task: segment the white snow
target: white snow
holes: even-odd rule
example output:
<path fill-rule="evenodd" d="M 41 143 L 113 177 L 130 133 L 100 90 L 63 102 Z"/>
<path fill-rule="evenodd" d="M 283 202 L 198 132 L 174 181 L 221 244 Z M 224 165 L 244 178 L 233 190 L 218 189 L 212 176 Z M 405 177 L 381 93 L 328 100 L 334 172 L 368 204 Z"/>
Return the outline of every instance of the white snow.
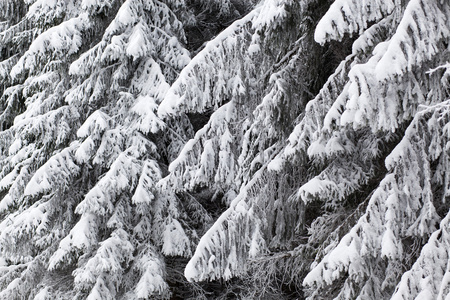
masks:
<path fill-rule="evenodd" d="M 98 230 L 97 221 L 97 217 L 93 214 L 84 214 L 66 237 L 60 242 L 58 250 L 53 254 L 49 261 L 48 270 L 52 270 L 58 267 L 58 265 L 66 261 L 70 261 L 74 251 L 79 250 L 85 250 L 90 248 L 97 243 L 96 236 L 96 231 Z"/>
<path fill-rule="evenodd" d="M 132 112 L 140 116 L 139 120 L 137 122 L 136 128 L 145 134 L 150 132 L 152 133 L 156 133 L 166 127 L 165 123 L 156 115 L 157 110 L 158 106 L 153 98 L 148 96 L 146 97 L 139 96 L 134 105 L 130 110 Z"/>
<path fill-rule="evenodd" d="M 173 218 L 169 218 L 166 224 L 164 233 L 163 234 L 163 242 L 162 251 L 165 255 L 190 257 L 191 255 L 190 242 L 182 226 L 177 220 Z"/>
<path fill-rule="evenodd" d="M 303 200 L 306 203 L 310 202 L 310 201 L 316 197 L 318 197 L 322 193 L 326 193 L 327 190 L 333 190 L 337 188 L 336 184 L 333 182 L 329 180 L 324 180 L 317 177 L 314 177 L 306 183 L 298 190 L 297 195 L 298 198 Z"/>
<path fill-rule="evenodd" d="M 84 138 L 94 133 L 95 134 L 100 134 L 109 127 L 109 116 L 103 112 L 99 110 L 97 110 L 89 116 L 83 124 L 78 130 L 76 135 L 80 138 Z"/>
<path fill-rule="evenodd" d="M 91 137 L 89 136 L 84 140 L 76 151 L 74 156 L 75 156 L 76 161 L 81 164 L 82 163 L 87 163 L 94 153 L 95 147 L 95 143 Z"/>
<path fill-rule="evenodd" d="M 158 116 L 163 119 L 184 110 L 201 112 L 206 108 L 215 104 L 210 102 L 219 99 L 210 99 L 209 86 L 201 90 L 197 86 L 198 70 L 199 66 L 206 66 L 210 65 L 209 61 L 215 59 L 214 57 L 222 47 L 229 48 L 234 48 L 236 40 L 235 36 L 245 24 L 252 21 L 259 13 L 259 9 L 255 9 L 243 18 L 234 22 L 224 30 L 214 39 L 208 42 L 203 50 L 198 53 L 180 73 L 178 78 L 168 91 L 164 100 L 160 105 L 158 109 Z M 195 91 L 191 92 L 199 95 L 186 95 L 186 89 L 187 85 L 191 89 L 197 87 Z M 203 81 L 207 86 L 210 82 L 205 79 Z M 236 84 L 240 81 L 233 80 L 232 82 Z M 206 76 L 209 74 L 201 74 Z"/>
<path fill-rule="evenodd" d="M 0 180 L 0 191 L 2 191 L 10 187 L 14 182 L 18 176 L 20 167 L 16 165 L 16 167 L 9 173 Z"/>
<path fill-rule="evenodd" d="M 69 147 L 54 155 L 40 168 L 35 173 L 25 188 L 24 195 L 35 195 L 49 190 L 53 187 L 64 185 L 67 180 L 77 174 L 80 170 L 78 166 L 74 163 L 72 153 L 76 144 L 72 144 L 72 147 Z"/>
<path fill-rule="evenodd" d="M 38 66 L 39 59 L 43 58 L 50 53 L 53 55 L 57 54 L 61 55 L 70 55 L 77 52 L 82 43 L 81 31 L 85 29 L 89 24 L 87 13 L 82 13 L 79 17 L 71 19 L 62 23 L 58 26 L 52 27 L 45 32 L 39 35 L 33 42 L 28 49 L 11 71 L 11 76 L 15 78 L 24 71 L 29 70 L 32 74 Z"/>
<path fill-rule="evenodd" d="M 392 260 L 397 259 L 399 255 L 399 247 L 402 247 L 396 241 L 395 235 L 394 234 L 390 228 L 386 228 L 386 229 L 383 235 L 381 245 L 381 255 L 382 257 L 386 257 Z"/>
<path fill-rule="evenodd" d="M 328 41 L 332 40 L 336 40 L 340 41 L 343 37 L 345 33 L 357 33 L 361 34 L 370 22 L 379 20 L 384 16 L 390 14 L 394 9 L 396 5 L 393 0 L 336 0 L 330 7 L 326 14 L 322 18 L 317 25 L 314 38 L 316 42 L 323 44 Z"/>
<path fill-rule="evenodd" d="M 147 55 L 147 53 L 151 52 L 150 44 L 147 39 L 144 27 L 141 23 L 134 26 L 132 33 L 128 40 L 128 44 L 126 48 L 126 54 L 133 57 L 134 60 Z"/>

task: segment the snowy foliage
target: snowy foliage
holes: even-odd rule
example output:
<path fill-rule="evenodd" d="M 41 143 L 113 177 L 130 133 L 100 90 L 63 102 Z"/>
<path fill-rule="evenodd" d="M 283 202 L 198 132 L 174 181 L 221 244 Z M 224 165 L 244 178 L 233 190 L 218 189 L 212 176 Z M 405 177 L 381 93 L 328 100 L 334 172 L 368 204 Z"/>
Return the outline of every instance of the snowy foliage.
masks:
<path fill-rule="evenodd" d="M 433 233 L 428 242 L 423 248 L 419 257 L 410 270 L 404 274 L 394 294 L 391 299 L 400 300 L 413 298 L 434 299 L 447 299 L 449 292 L 449 283 L 448 264 L 449 260 L 448 247 L 448 216 L 441 221 L 440 229 Z"/>
<path fill-rule="evenodd" d="M 386 160 L 386 164 L 390 172 L 381 183 L 370 199 L 366 212 L 348 234 L 344 236 L 337 246 L 323 258 L 320 262 L 305 278 L 305 284 L 321 286 L 332 283 L 341 277 L 343 273 L 348 272 L 348 279 L 340 293 L 339 297 L 343 298 L 354 297 L 386 297 L 392 290 L 398 280 L 399 272 L 399 265 L 407 265 L 409 257 L 414 254 L 414 247 L 408 246 L 407 238 L 416 242 L 428 237 L 436 228 L 439 221 L 434 205 L 433 186 L 442 184 L 441 175 L 446 172 L 448 165 L 446 154 L 443 150 L 447 143 L 448 111 L 448 104 L 440 106 L 431 108 L 419 113 L 407 131 L 403 139 Z M 381 265 L 387 270 L 375 276 L 374 271 Z M 437 163 L 437 173 L 433 174 L 431 165 Z M 374 291 L 380 294 L 370 294 Z M 381 289 L 377 287 L 381 283 Z M 446 189 L 444 185 L 444 195 Z M 383 295 L 384 291 L 388 293 Z"/>
<path fill-rule="evenodd" d="M 15 20 L 1 28 L 2 45 L 12 45 L 19 40 L 16 52 L 2 51 L 0 71 L 2 97 L 0 165 L 2 233 L 0 240 L 1 256 L 8 258 L 0 279 L 2 298 L 14 297 L 35 299 L 60 298 L 115 299 L 125 291 L 137 299 L 153 297 L 168 298 L 170 293 L 166 278 L 163 252 L 167 255 L 189 255 L 191 245 L 190 228 L 184 228 L 178 200 L 159 195 L 157 183 L 162 177 L 166 146 L 174 150 L 191 128 L 176 129 L 163 133 L 168 126 L 155 114 L 171 83 L 189 60 L 189 53 L 183 46 L 185 36 L 181 17 L 192 17 L 183 1 L 78 1 L 28 1 L 19 7 L 2 2 L 10 11 L 19 10 L 23 20 Z M 62 279 L 70 282 L 67 286 L 57 284 L 55 274 L 64 274 Z M 27 41 L 19 41 L 20 34 Z"/>
<path fill-rule="evenodd" d="M 332 0 L 225 0 L 82 0 L 0 0 L 0 299 L 197 299 L 238 297 L 252 299 L 448 299 L 448 236 L 450 184 L 449 158 L 450 90 L 450 4 L 441 0 L 380 1 Z"/>
<path fill-rule="evenodd" d="M 259 154 L 271 148 L 280 134 L 287 134 L 289 121 L 292 121 L 304 103 L 293 100 L 303 91 L 303 87 L 290 90 L 287 79 L 276 78 L 290 73 L 291 69 L 301 67 L 304 62 L 299 59 L 300 53 L 310 49 L 302 49 L 301 45 L 307 44 L 302 32 L 295 32 L 286 24 L 293 18 L 298 18 L 299 27 L 306 17 L 302 15 L 302 8 L 288 1 L 281 1 L 275 4 L 271 1 L 267 1 L 242 19 L 235 22 L 209 43 L 187 66 L 180 74 L 179 78 L 170 88 L 158 111 L 158 115 L 166 119 L 181 113 L 207 113 L 214 110 L 208 122 L 185 146 L 176 160 L 170 165 L 171 177 L 176 189 L 192 190 L 198 187 L 214 187 L 226 194 L 228 190 L 238 191 L 241 185 L 245 184 L 256 170 L 265 162 L 266 156 Z M 287 29 L 284 42 L 277 35 L 277 30 Z M 264 11 L 272 10 L 276 6 L 276 15 L 263 15 Z M 260 89 L 259 85 L 267 82 L 268 89 Z M 290 116 L 279 117 L 290 109 Z M 281 57 L 275 61 L 272 51 Z M 270 73 L 280 70 L 277 74 L 268 78 Z"/>
<path fill-rule="evenodd" d="M 396 8 L 399 8 L 399 1 L 394 0 L 382 1 L 377 0 L 375 1 L 359 1 L 337 0 L 331 6 L 329 10 L 317 25 L 315 33 L 315 40 L 321 44 L 331 40 L 342 40 L 345 34 L 362 34 L 369 26 L 370 22 L 377 22 L 387 15 L 392 13 Z"/>
<path fill-rule="evenodd" d="M 283 228 L 283 222 L 289 218 L 301 223 L 302 214 L 287 216 L 276 206 L 282 204 L 284 211 L 299 200 L 310 206 L 318 201 L 324 209 L 338 216 L 362 188 L 368 188 L 384 171 L 380 160 L 392 150 L 383 145 L 395 142 L 404 125 L 425 105 L 443 102 L 449 89 L 441 85 L 443 69 L 437 73 L 429 72 L 430 66 L 443 65 L 447 54 L 448 26 L 444 26 L 448 19 L 448 6 L 438 2 L 412 1 L 404 7 L 399 3 L 373 2 L 369 5 L 337 1 L 319 24 L 316 31 L 316 39 L 343 39 L 344 32 L 361 34 L 353 43 L 353 53 L 342 62 L 315 98 L 305 107 L 305 112 L 298 117 L 299 124 L 293 131 L 284 150 L 277 156 L 279 149 L 274 143 L 271 150 L 270 137 L 279 142 L 280 132 L 272 125 L 278 114 L 290 121 L 289 112 L 279 112 L 283 105 L 275 101 L 284 90 L 283 81 L 291 72 L 273 74 L 270 80 L 274 87 L 253 112 L 254 118 L 249 119 L 239 163 L 246 166 L 237 171 L 245 187 L 238 187 L 239 195 L 231 203 L 228 209 L 202 238 L 193 257 L 185 270 L 189 280 L 202 280 L 240 276 L 246 271 L 244 263 L 255 255 L 248 247 L 253 244 L 251 236 L 260 236 L 259 244 L 264 244 L 261 254 L 278 244 L 280 236 L 269 232 L 264 228 Z M 388 170 L 399 173 L 394 177 L 388 174 L 369 202 L 367 211 L 345 237 L 333 235 L 335 240 L 318 252 L 316 270 L 324 267 L 326 271 L 315 271 L 306 281 L 311 298 L 318 297 L 331 283 L 343 284 L 334 296 L 344 299 L 368 296 L 369 291 L 374 291 L 371 297 L 387 297 L 393 290 L 401 275 L 397 264 L 411 264 L 420 246 L 436 228 L 440 218 L 436 212 L 434 190 L 442 181 L 427 183 L 427 178 L 433 178 L 436 156 L 423 149 L 428 143 L 408 146 L 403 141 L 397 148 L 406 147 L 407 159 L 394 152 L 388 159 Z M 178 182 L 175 187 L 191 190 L 198 186 L 211 186 L 211 180 L 217 171 L 218 143 L 207 137 L 213 123 L 218 122 L 234 107 L 229 102 L 218 109 L 211 116 L 209 122 L 186 146 L 170 170 Z M 269 188 L 270 182 L 292 168 L 300 168 L 299 173 L 307 175 L 291 186 L 278 183 L 286 193 L 280 193 L 284 199 L 270 198 Z M 162 113 L 174 112 L 174 108 L 190 111 L 190 104 L 209 97 L 191 97 L 188 91 L 174 99 L 169 92 L 170 107 Z M 437 126 L 430 124 L 430 131 L 408 129 L 404 140 L 439 138 L 442 134 L 434 131 Z M 257 160 L 245 154 L 252 151 L 260 156 L 258 163 L 264 167 L 252 172 Z M 417 245 L 403 252 L 400 246 L 407 238 Z M 353 19 L 344 16 L 341 20 L 350 20 L 350 24 L 332 19 L 342 17 L 335 11 L 358 16 Z M 256 135 L 260 147 L 247 150 L 248 144 Z M 420 193 L 404 189 L 405 185 L 420 189 Z M 417 172 L 421 167 L 418 179 L 406 177 Z M 350 275 L 346 282 L 336 280 L 346 274 Z M 204 109 L 222 104 L 207 102 Z M 259 23 L 269 27 L 271 16 L 267 15 L 267 21 Z M 268 213 L 271 207 L 275 207 L 275 218 Z M 335 35 L 327 29 L 333 23 Z M 297 189 L 297 193 L 289 194 L 291 189 Z M 398 193 L 395 199 L 387 196 Z M 330 262 L 327 257 L 331 257 L 336 261 Z M 411 160 L 418 163 L 409 166 Z M 262 229 L 263 235 L 256 234 Z M 221 186 L 224 191 L 230 188 Z M 415 118 L 421 119 L 422 113 Z"/>

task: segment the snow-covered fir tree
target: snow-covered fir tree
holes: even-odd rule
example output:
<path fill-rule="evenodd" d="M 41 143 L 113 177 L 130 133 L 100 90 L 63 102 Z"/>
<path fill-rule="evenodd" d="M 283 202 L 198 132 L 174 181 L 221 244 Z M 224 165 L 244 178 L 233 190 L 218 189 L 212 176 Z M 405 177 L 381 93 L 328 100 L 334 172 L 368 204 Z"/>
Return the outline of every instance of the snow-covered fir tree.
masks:
<path fill-rule="evenodd" d="M 17 19 L 4 17 L 2 72 L 2 111 L 1 208 L 1 256 L 6 261 L 1 272 L 1 297 L 8 299 L 43 299 L 54 297 L 85 299 L 128 299 L 167 298 L 171 295 L 163 256 L 189 256 L 197 237 L 187 213 L 204 215 L 201 205 L 180 203 L 170 186 L 161 181 L 168 161 L 178 154 L 180 146 L 193 129 L 185 116 L 177 117 L 177 124 L 165 123 L 155 115 L 157 108 L 172 83 L 190 59 L 184 27 L 195 25 L 195 16 L 184 1 L 132 1 L 37 1 L 33 2 L 7 1 L 1 3 Z M 8 46 L 18 52 L 7 51 Z"/>
<path fill-rule="evenodd" d="M 0 0 L 0 299 L 215 299 L 219 298 L 276 299 L 446 299 L 449 293 L 448 208 L 450 182 L 448 152 L 450 112 L 450 4 L 443 0 L 334 0 L 264 0 L 260 1 L 218 0 Z"/>
<path fill-rule="evenodd" d="M 240 170 L 231 172 L 238 175 L 231 182 L 238 185 L 230 206 L 202 238 L 193 257 L 187 266 L 186 275 L 190 280 L 226 279 L 248 273 L 252 282 L 260 281 L 261 286 L 271 284 L 296 293 L 303 288 L 311 299 L 337 297 L 342 299 L 390 297 L 403 272 L 409 268 L 429 235 L 435 230 L 440 218 L 445 212 L 445 201 L 439 205 L 437 191 L 442 182 L 427 183 L 427 178 L 434 178 L 434 160 L 429 158 L 414 158 L 425 173 L 418 173 L 418 168 L 401 171 L 415 178 L 397 181 L 400 191 L 412 186 L 422 189 L 422 193 L 406 191 L 407 202 L 390 203 L 387 199 L 381 200 L 389 213 L 378 213 L 382 219 L 376 222 L 370 212 L 372 202 L 385 190 L 384 184 L 390 185 L 383 160 L 401 139 L 410 121 L 423 106 L 442 102 L 448 98 L 448 76 L 443 76 L 448 55 L 448 6 L 440 1 L 433 2 L 413 1 L 406 3 L 375 2 L 370 4 L 337 0 L 317 25 L 314 36 L 316 41 L 323 44 L 331 40 L 342 41 L 341 51 L 349 51 L 317 94 L 313 94 L 310 81 L 288 85 L 291 90 L 307 86 L 312 95 L 297 93 L 296 100 L 307 104 L 303 112 L 291 103 L 276 102 L 277 95 L 286 90 L 281 84 L 285 78 L 292 77 L 299 68 L 285 72 L 272 72 L 271 78 L 279 92 L 273 88 L 257 96 L 261 101 L 241 131 L 242 148 L 237 150 Z M 183 186 L 187 190 L 202 184 L 211 187 L 211 182 L 202 182 L 197 178 L 217 179 L 221 164 L 217 157 L 222 150 L 213 148 L 229 136 L 227 132 L 214 132 L 213 136 L 223 135 L 218 144 L 200 136 L 211 133 L 210 124 L 220 124 L 235 96 L 212 115 L 210 121 L 187 145 L 180 156 L 170 167 L 177 186 Z M 358 256 L 345 258 L 350 251 L 331 251 L 343 243 L 353 247 L 344 235 L 348 231 L 364 236 L 371 234 L 368 229 L 359 229 L 358 217 L 364 219 L 367 214 L 371 215 L 369 228 L 381 226 L 372 238 L 380 244 L 366 246 Z M 209 99 L 220 81 L 215 81 L 206 96 L 190 98 L 192 89 L 168 98 L 174 106 L 186 112 L 192 102 L 202 108 L 197 99 Z M 328 255 L 347 262 L 330 270 L 331 279 L 322 279 L 322 285 L 310 285 L 312 274 L 303 279 L 312 265 L 315 276 L 325 276 L 323 272 L 315 271 L 322 263 L 329 268 Z M 287 124 L 298 123 L 286 142 L 276 126 L 278 111 Z M 271 12 L 286 9 L 285 3 L 266 1 L 259 10 L 269 6 Z M 253 138 L 258 140 L 257 156 L 245 166 Z M 411 243 L 394 254 L 387 249 L 400 248 L 400 243 Z M 249 100 L 242 108 L 231 110 L 241 113 L 251 105 Z M 401 164 L 401 156 L 390 155 L 389 159 Z M 291 43 L 294 52 L 306 45 Z M 282 14 L 274 18 L 277 25 L 282 24 Z M 336 47 L 336 42 L 329 42 L 330 51 Z M 395 164 L 389 160 L 387 166 L 390 171 Z M 255 279 L 256 275 L 271 279 L 267 280 Z M 270 15 L 265 12 L 264 16 L 270 23 Z M 184 79 L 182 75 L 172 88 Z M 191 154 L 199 160 L 192 163 Z M 218 180 L 221 189 L 226 182 Z M 302 54 L 302 63 L 309 62 Z M 288 113 L 298 116 L 295 121 Z M 427 171 L 425 161 L 432 167 Z M 418 151 L 415 147 L 408 156 Z M 275 274 L 266 274 L 269 268 Z M 224 195 L 230 187 L 225 186 Z M 314 60 L 310 53 L 307 59 Z M 420 184 L 411 184 L 418 179 Z M 212 186 L 217 190 L 217 181 Z M 271 143 L 271 133 L 275 142 Z"/>

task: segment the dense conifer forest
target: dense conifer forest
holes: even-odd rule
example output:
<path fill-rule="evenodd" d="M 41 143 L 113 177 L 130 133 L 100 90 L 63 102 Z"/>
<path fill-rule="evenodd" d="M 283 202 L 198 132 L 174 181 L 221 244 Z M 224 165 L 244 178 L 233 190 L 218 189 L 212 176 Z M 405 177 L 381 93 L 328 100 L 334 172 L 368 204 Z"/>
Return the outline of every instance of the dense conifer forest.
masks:
<path fill-rule="evenodd" d="M 446 0 L 11 0 L 0 0 L 0 300 L 86 299 L 93 300 L 172 299 L 394 299 L 450 299 L 450 2 Z"/>

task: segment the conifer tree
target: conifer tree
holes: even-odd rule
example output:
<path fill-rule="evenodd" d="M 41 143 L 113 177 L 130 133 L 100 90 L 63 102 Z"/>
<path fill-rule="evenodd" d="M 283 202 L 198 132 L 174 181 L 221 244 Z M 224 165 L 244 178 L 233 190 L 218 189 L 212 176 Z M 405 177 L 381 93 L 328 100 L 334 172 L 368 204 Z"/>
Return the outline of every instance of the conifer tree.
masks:
<path fill-rule="evenodd" d="M 396 148 L 406 152 L 400 156 L 395 149 L 386 161 L 386 166 L 397 175 L 387 175 L 370 199 L 366 212 L 348 234 L 343 237 L 337 246 L 331 246 L 324 257 L 319 256 L 319 263 L 305 279 L 305 284 L 311 286 L 316 277 L 319 281 L 310 295 L 311 299 L 325 292 L 322 288 L 327 285 L 332 290 L 336 290 L 334 283 L 338 284 L 338 294 L 333 296 L 339 299 L 374 297 L 382 299 L 389 298 L 402 273 L 402 268 L 409 268 L 417 255 L 418 250 L 433 231 L 439 219 L 435 207 L 438 196 L 435 191 L 441 182 L 426 182 L 435 177 L 433 168 L 429 167 L 440 155 L 426 144 L 415 140 L 433 140 L 443 136 L 434 122 L 425 134 L 414 121 L 409 127 L 403 140 Z M 406 7 L 396 6 L 401 12 L 396 31 L 389 41 L 377 45 L 371 58 L 365 64 L 355 65 L 349 73 L 349 81 L 337 100 L 335 111 L 332 106 L 324 120 L 338 126 L 337 130 L 351 126 L 354 130 L 366 126 L 374 132 L 381 130 L 400 131 L 399 127 L 415 115 L 417 119 L 421 119 L 422 113 L 417 114 L 418 107 L 445 101 L 449 91 L 441 83 L 441 75 L 428 72 L 431 66 L 442 64 L 442 58 L 449 54 L 445 44 L 448 39 L 448 29 L 444 24 L 449 17 L 448 6 L 435 2 L 410 1 Z M 401 169 L 402 160 L 407 160 L 405 167 L 412 168 L 410 172 L 402 171 L 411 178 L 406 180 L 396 172 Z M 348 272 L 349 276 L 344 282 L 336 283 L 343 272 Z M 329 133 L 330 129 L 325 127 L 321 136 L 335 136 Z M 329 145 L 332 139 L 322 137 L 322 145 Z M 315 36 L 319 39 L 323 36 L 319 25 Z M 421 188 L 421 192 L 411 192 L 412 186 Z M 432 12 L 440 17 L 436 19 L 427 13 Z M 338 23 L 329 21 L 326 16 L 323 22 Z M 408 140 L 412 141 L 410 146 L 406 146 Z M 334 13 L 330 10 L 329 15 L 335 17 Z M 423 183 L 412 183 L 418 180 Z"/>
<path fill-rule="evenodd" d="M 180 118 L 178 122 L 187 124 L 187 131 L 160 133 L 169 127 L 156 116 L 156 110 L 171 83 L 189 60 L 189 54 L 182 44 L 185 40 L 182 21 L 187 23 L 192 17 L 183 1 L 84 1 L 77 3 L 63 1 L 37 1 L 30 5 L 26 17 L 37 29 L 36 38 L 24 52 L 19 54 L 6 79 L 17 84 L 18 91 L 4 94 L 5 99 L 14 105 L 14 96 L 26 107 L 1 134 L 11 138 L 2 140 L 2 189 L 5 193 L 0 205 L 3 215 L 1 245 L 2 255 L 9 265 L 2 270 L 1 284 L 4 297 L 54 297 L 100 299 L 170 297 L 170 291 L 166 279 L 163 255 L 190 255 L 191 241 L 181 223 L 182 209 L 171 191 L 162 184 L 158 186 L 168 158 L 176 154 L 180 138 L 190 130 L 186 119 Z M 98 39 L 98 29 L 103 35 L 96 45 L 82 54 L 89 42 Z M 62 285 L 55 280 L 58 276 L 69 284 Z"/>
<path fill-rule="evenodd" d="M 1 202 L 2 223 L 1 255 L 7 259 L 8 265 L 2 271 L 2 297 L 12 299 L 34 297 L 39 290 L 39 284 L 45 277 L 46 264 L 55 242 L 59 240 L 63 232 L 66 206 L 59 203 L 65 192 L 69 190 L 73 179 L 79 174 L 79 167 L 74 163 L 73 156 L 74 145 L 68 145 L 74 134 L 72 127 L 77 126 L 78 111 L 64 104 L 64 95 L 69 86 L 68 67 L 71 59 L 80 49 L 83 37 L 89 33 L 89 16 L 78 6 L 66 1 L 37 1 L 23 4 L 23 19 L 9 29 L 6 35 L 12 43 L 19 42 L 14 48 L 17 52 L 3 83 L 8 86 L 2 96 L 6 108 L 3 113 L 1 167 L 3 196 Z"/>
<path fill-rule="evenodd" d="M 241 298 L 372 299 L 445 299 L 448 294 L 448 216 L 449 178 L 447 153 L 450 91 L 449 4 L 441 0 L 376 1 L 336 0 L 191 1 L 179 0 L 0 0 L 0 299 L 124 299 L 215 298 L 233 295 Z"/>
<path fill-rule="evenodd" d="M 427 72 L 443 63 L 447 55 L 448 27 L 444 25 L 448 19 L 448 6 L 438 1 L 430 2 L 412 1 L 408 4 L 385 2 L 358 3 L 349 1 L 336 1 L 316 28 L 315 39 L 322 44 L 332 39 L 347 40 L 346 33 L 361 35 L 353 43 L 352 53 L 343 61 L 318 94 L 306 107 L 283 150 L 268 156 L 268 163 L 252 176 L 248 184 L 232 202 L 230 207 L 202 239 L 186 270 L 186 275 L 193 280 L 204 280 L 210 278 L 227 278 L 245 272 L 245 262 L 249 261 L 252 245 L 263 245 L 268 248 L 255 247 L 264 251 L 277 252 L 286 244 L 280 243 L 281 231 L 291 244 L 282 255 L 271 254 L 274 259 L 289 257 L 290 261 L 309 260 L 316 255 L 317 262 L 327 258 L 346 232 L 351 228 L 350 234 L 369 234 L 367 230 L 351 229 L 353 223 L 364 210 L 366 196 L 358 190 L 373 188 L 385 171 L 382 162 L 403 133 L 405 127 L 421 106 L 442 102 L 448 97 L 448 89 L 442 86 L 442 72 Z M 389 251 L 373 250 L 380 246 L 370 245 L 374 260 L 369 261 L 352 255 L 350 271 L 356 274 L 327 288 L 343 299 L 362 297 L 378 284 L 384 286 L 373 289 L 378 297 L 389 297 L 401 276 L 394 263 L 378 263 L 389 256 Z M 381 229 L 377 234 L 381 243 L 382 237 L 389 245 L 399 245 L 393 240 L 407 238 L 416 242 L 419 248 L 433 231 L 439 219 L 433 194 L 437 184 L 422 186 L 424 192 L 414 210 L 400 213 L 409 216 L 394 226 L 391 219 L 378 222 L 376 226 L 407 227 L 410 231 L 396 231 Z M 407 267 L 417 254 L 417 248 L 390 257 L 392 262 L 403 261 Z M 308 212 L 317 202 L 320 206 L 319 215 L 305 217 L 298 213 L 284 213 L 292 207 Z M 301 233 L 305 222 L 312 222 L 307 243 L 303 244 L 292 237 Z M 337 263 L 336 272 L 330 271 L 330 279 L 321 279 L 328 285 L 339 277 L 340 272 L 348 270 Z M 292 227 L 283 227 L 287 219 L 297 225 L 298 231 L 292 235 L 286 234 Z M 324 294 L 325 290 L 312 288 L 306 292 L 313 298 Z M 308 272 L 308 264 L 299 264 L 293 272 Z M 324 223 L 345 219 L 340 227 L 337 223 L 324 230 Z M 299 178 L 297 182 L 280 181 L 283 176 L 293 176 Z M 277 201 L 270 205 L 260 205 L 274 194 Z M 420 178 L 429 178 L 435 171 L 426 169 Z M 266 228 L 280 228 L 269 234 L 261 224 L 272 224 Z M 363 271 L 355 265 L 375 266 L 368 271 Z M 408 225 L 407 218 L 423 220 Z M 335 260 L 346 252 L 336 250 Z M 392 159 L 400 164 L 400 156 L 391 155 Z M 403 206 L 391 203 L 390 211 Z M 278 184 L 287 193 L 276 192 Z M 278 210 L 274 217 L 269 217 L 274 207 Z M 345 236 L 340 244 L 350 245 Z M 260 236 L 259 242 L 254 242 L 252 236 Z M 364 276 L 371 277 L 372 282 L 365 282 Z M 371 198 L 381 197 L 378 191 Z M 266 109 L 255 117 L 264 116 Z M 371 210 L 371 199 L 366 214 Z M 315 271 L 314 276 L 326 276 L 321 275 Z M 431 136 L 440 136 L 436 131 Z M 392 160 L 387 166 L 394 166 Z M 300 286 L 301 280 L 294 283 Z M 270 185 L 276 179 L 277 184 Z M 263 227 L 263 234 L 258 233 Z"/>
<path fill-rule="evenodd" d="M 312 35 L 306 30 L 311 23 L 309 12 L 314 2 L 302 4 L 289 1 L 266 1 L 245 18 L 236 22 L 205 47 L 182 72 L 178 80 L 173 84 L 159 110 L 161 116 L 167 118 L 180 112 L 201 113 L 209 109 L 214 109 L 209 121 L 185 146 L 178 157 L 169 167 L 169 177 L 176 190 L 195 193 L 203 189 L 212 189 L 215 198 L 231 206 L 204 236 L 186 270 L 187 278 L 198 280 L 224 278 L 228 279 L 243 272 L 247 258 L 267 251 L 268 243 L 272 241 L 270 247 L 284 247 L 294 233 L 293 228 L 287 228 L 286 222 L 298 220 L 299 215 L 289 215 L 290 208 L 297 210 L 297 204 L 292 205 L 279 198 L 282 193 L 288 194 L 293 191 L 289 188 L 284 191 L 264 187 L 268 181 L 276 186 L 278 178 L 266 178 L 267 165 L 282 148 L 282 137 L 287 138 L 293 121 L 306 103 L 301 101 L 310 95 L 318 69 L 312 69 L 311 75 L 300 79 L 293 71 L 298 68 L 312 68 L 313 58 L 304 58 L 304 53 L 310 52 L 315 46 L 311 43 Z M 264 190 L 265 196 L 258 199 L 258 189 Z M 212 57 L 216 58 L 213 70 L 210 64 Z M 267 231 L 272 226 L 276 227 L 275 233 Z M 261 90 L 260 83 L 267 84 L 267 88 Z M 289 85 L 299 79 L 296 85 Z M 282 37 L 278 35 L 280 31 L 284 33 Z M 253 69 L 256 63 L 259 69 Z"/>

